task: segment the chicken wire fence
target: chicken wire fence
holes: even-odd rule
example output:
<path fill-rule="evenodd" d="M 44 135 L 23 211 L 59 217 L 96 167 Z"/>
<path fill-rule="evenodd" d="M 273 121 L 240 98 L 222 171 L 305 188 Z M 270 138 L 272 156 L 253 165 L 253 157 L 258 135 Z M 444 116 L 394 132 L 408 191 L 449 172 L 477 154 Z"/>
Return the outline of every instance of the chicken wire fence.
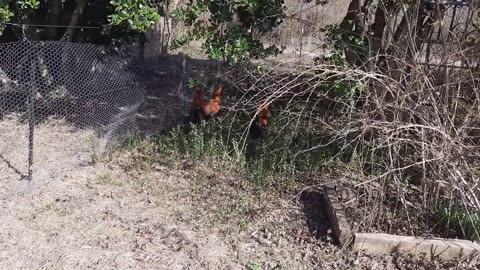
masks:
<path fill-rule="evenodd" d="M 116 50 L 90 44 L 80 44 L 61 42 L 23 42 L 0 44 L 0 180 L 15 178 L 26 179 L 49 176 L 66 170 L 78 163 L 89 162 L 111 143 L 135 130 L 135 115 L 146 93 L 136 77 L 134 50 L 130 49 Z"/>

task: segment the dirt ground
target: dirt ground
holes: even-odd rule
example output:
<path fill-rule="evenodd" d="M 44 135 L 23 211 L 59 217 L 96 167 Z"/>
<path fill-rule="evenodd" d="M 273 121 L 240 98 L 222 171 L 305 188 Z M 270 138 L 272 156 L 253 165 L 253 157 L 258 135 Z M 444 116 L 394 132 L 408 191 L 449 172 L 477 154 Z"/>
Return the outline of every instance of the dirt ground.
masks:
<path fill-rule="evenodd" d="M 220 179 L 205 172 L 210 181 L 192 171 L 197 168 L 182 170 L 159 165 L 152 168 L 133 168 L 127 153 L 108 162 L 95 164 L 88 162 L 73 164 L 63 164 L 70 169 L 63 171 L 49 171 L 48 175 L 34 174 L 34 182 L 20 181 L 5 166 L 1 167 L 3 176 L 11 175 L 0 182 L 1 197 L 0 212 L 2 223 L 0 234 L 0 269 L 20 268 L 35 269 L 83 269 L 87 268 L 106 269 L 237 269 L 256 264 L 268 266 L 272 269 L 276 266 L 291 269 L 307 269 L 305 262 L 311 260 L 319 246 L 312 244 L 302 244 L 296 253 L 291 252 L 290 243 L 269 224 L 282 224 L 299 210 L 286 201 L 250 196 L 247 190 L 237 189 L 234 179 Z M 51 133 L 64 139 L 57 144 L 59 148 L 71 146 L 71 141 L 82 137 L 57 124 L 52 124 Z M 87 158 L 90 150 L 77 148 L 76 154 Z M 48 158 L 54 160 L 55 151 L 51 151 Z M 267 204 L 270 209 L 268 215 L 259 214 L 266 212 Z M 247 210 L 252 218 L 243 217 Z M 37 141 L 38 147 L 42 146 L 42 141 Z"/>
<path fill-rule="evenodd" d="M 53 139 L 57 138 L 55 146 L 41 156 L 42 161 L 55 161 L 57 170 L 36 169 L 33 182 L 20 181 L 18 176 L 1 161 L 0 202 L 0 269 L 253 269 L 448 269 L 475 269 L 452 264 L 448 265 L 435 262 L 424 262 L 393 256 L 371 257 L 340 250 L 323 239 L 316 239 L 314 230 L 324 225 L 311 223 L 312 213 L 302 201 L 300 193 L 281 194 L 273 190 L 256 190 L 231 167 L 217 172 L 208 164 L 185 160 L 174 164 L 158 161 L 149 163 L 143 153 L 132 150 L 118 152 L 113 156 L 92 163 L 93 152 L 83 140 L 90 140 L 91 132 L 73 130 L 60 120 L 52 120 L 38 128 L 37 148 L 48 147 Z M 25 128 L 17 122 L 3 121 L 13 131 Z"/>

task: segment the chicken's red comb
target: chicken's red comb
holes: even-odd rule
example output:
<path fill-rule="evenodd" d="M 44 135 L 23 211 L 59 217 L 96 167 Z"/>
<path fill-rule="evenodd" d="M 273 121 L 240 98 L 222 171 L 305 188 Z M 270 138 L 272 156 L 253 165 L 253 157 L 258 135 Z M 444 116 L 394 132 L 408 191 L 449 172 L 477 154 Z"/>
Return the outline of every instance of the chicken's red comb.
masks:
<path fill-rule="evenodd" d="M 268 125 L 268 120 L 263 118 L 261 119 L 260 120 L 260 126 L 265 127 Z"/>

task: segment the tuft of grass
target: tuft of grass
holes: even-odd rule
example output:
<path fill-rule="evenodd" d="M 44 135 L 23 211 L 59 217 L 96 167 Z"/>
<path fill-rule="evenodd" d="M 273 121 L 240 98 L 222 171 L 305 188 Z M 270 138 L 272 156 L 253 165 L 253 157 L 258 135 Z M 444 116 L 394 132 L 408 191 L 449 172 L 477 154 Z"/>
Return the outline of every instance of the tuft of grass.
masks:
<path fill-rule="evenodd" d="M 95 179 L 96 184 L 103 185 L 115 186 L 120 187 L 122 186 L 122 183 L 114 180 L 110 174 L 108 173 L 106 174 L 102 174 L 98 175 Z"/>
<path fill-rule="evenodd" d="M 97 154 L 97 147 L 98 141 L 97 137 L 93 136 L 89 136 L 87 140 L 90 157 L 92 163 L 95 164 L 98 162 L 99 158 Z"/>
<path fill-rule="evenodd" d="M 163 135 L 158 135 L 153 139 L 156 152 L 162 154 L 178 159 L 184 157 L 188 157 L 195 160 L 210 159 L 216 159 L 230 156 L 229 153 L 232 152 L 235 146 L 234 142 L 225 138 L 220 125 L 216 126 L 219 121 L 211 121 L 207 123 L 204 122 L 199 125 L 191 125 L 187 127 L 178 127 Z"/>
<path fill-rule="evenodd" d="M 247 231 L 249 224 L 250 223 L 246 220 L 243 220 L 239 222 L 239 227 L 240 231 Z"/>
<path fill-rule="evenodd" d="M 436 208 L 434 212 L 434 218 L 438 221 L 438 225 L 445 230 L 449 231 L 452 230 L 458 235 L 463 238 L 473 241 L 480 241 L 480 212 L 470 211 L 469 210 L 457 205 L 453 205 L 448 202 L 441 202 Z"/>
<path fill-rule="evenodd" d="M 120 146 L 126 148 L 134 148 L 138 147 L 144 142 L 144 138 L 141 134 L 137 133 L 133 133 L 129 136 L 126 136 L 124 140 L 120 143 Z"/>
<path fill-rule="evenodd" d="M 257 261 L 253 261 L 249 263 L 247 267 L 248 270 L 262 270 L 262 268 L 260 264 L 261 263 L 255 262 Z"/>

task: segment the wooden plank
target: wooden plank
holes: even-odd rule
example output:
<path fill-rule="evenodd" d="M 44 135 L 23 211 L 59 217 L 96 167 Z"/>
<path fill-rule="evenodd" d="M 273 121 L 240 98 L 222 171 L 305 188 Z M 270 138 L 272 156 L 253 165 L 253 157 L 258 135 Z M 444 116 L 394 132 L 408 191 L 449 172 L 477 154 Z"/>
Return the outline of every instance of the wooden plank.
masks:
<path fill-rule="evenodd" d="M 342 205 L 338 198 L 334 187 L 330 185 L 324 185 L 323 188 L 324 196 L 327 208 L 327 212 L 332 229 L 333 236 L 335 244 L 342 246 L 345 246 L 350 244 L 353 238 L 353 234 L 352 233 L 349 225 L 346 219 L 346 216 Z"/>
<path fill-rule="evenodd" d="M 353 251 L 362 251 L 372 255 L 376 255 L 398 253 L 411 254 L 417 256 L 424 256 L 428 259 L 435 258 L 439 258 L 445 260 L 470 260 L 473 265 L 480 265 L 480 245 L 470 241 L 465 240 L 434 238 L 421 238 L 410 236 L 402 236 L 385 234 L 367 233 L 357 233 L 355 236 Z"/>

